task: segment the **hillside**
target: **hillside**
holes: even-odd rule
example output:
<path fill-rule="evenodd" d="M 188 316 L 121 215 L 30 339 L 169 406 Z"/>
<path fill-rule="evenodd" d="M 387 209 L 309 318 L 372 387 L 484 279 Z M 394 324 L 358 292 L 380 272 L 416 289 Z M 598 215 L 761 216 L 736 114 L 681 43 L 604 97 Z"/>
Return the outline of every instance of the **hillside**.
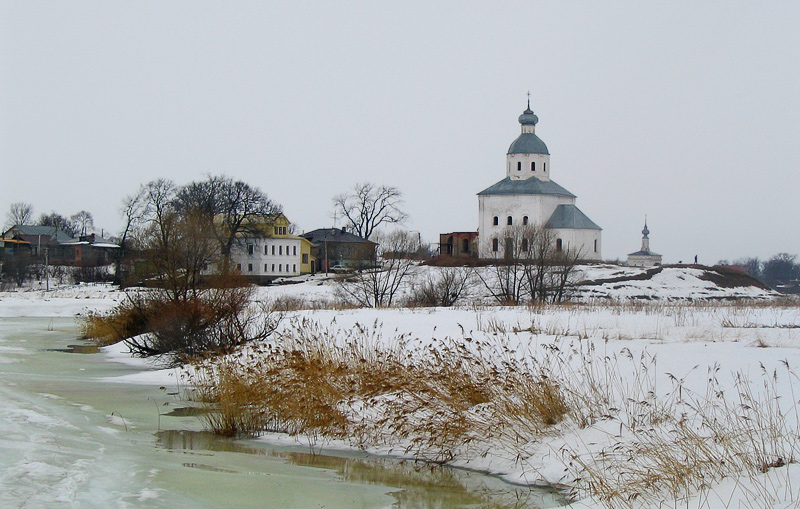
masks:
<path fill-rule="evenodd" d="M 773 298 L 778 295 L 762 283 L 743 272 L 719 266 L 709 267 L 695 265 L 663 266 L 648 268 L 642 268 L 603 264 L 582 267 L 583 279 L 576 290 L 579 299 L 627 299 L 660 300 L 729 300 L 741 298 L 760 299 Z"/>

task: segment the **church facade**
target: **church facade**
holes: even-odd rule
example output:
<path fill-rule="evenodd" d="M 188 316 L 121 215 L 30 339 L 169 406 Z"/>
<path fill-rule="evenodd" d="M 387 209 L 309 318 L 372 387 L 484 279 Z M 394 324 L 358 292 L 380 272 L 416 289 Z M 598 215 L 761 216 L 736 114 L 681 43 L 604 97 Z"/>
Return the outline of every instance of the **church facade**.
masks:
<path fill-rule="evenodd" d="M 506 159 L 506 178 L 478 193 L 479 209 L 478 254 L 480 258 L 489 259 L 508 258 L 514 248 L 512 231 L 515 226 L 543 226 L 551 232 L 556 249 L 578 253 L 580 260 L 601 260 L 601 228 L 587 217 L 575 204 L 577 197 L 551 179 L 552 169 L 547 145 L 534 133 L 538 118 L 530 108 L 529 102 L 528 107 L 519 118 L 522 134 L 510 145 Z"/>

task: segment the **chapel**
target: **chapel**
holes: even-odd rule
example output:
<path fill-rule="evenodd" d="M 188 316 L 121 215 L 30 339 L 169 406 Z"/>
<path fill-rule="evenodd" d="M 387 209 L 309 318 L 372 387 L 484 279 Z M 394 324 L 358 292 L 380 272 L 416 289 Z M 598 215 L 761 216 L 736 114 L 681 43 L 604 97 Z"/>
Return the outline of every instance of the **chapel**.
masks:
<path fill-rule="evenodd" d="M 531 109 L 529 99 L 528 106 L 519 118 L 521 133 L 509 147 L 506 157 L 506 177 L 478 194 L 479 209 L 478 256 L 485 259 L 509 258 L 511 252 L 518 248 L 514 243 L 513 228 L 517 225 L 542 225 L 551 231 L 556 250 L 577 253 L 581 260 L 601 260 L 601 228 L 580 210 L 575 204 L 577 197 L 551 179 L 552 169 L 548 147 L 535 133 L 538 118 Z"/>

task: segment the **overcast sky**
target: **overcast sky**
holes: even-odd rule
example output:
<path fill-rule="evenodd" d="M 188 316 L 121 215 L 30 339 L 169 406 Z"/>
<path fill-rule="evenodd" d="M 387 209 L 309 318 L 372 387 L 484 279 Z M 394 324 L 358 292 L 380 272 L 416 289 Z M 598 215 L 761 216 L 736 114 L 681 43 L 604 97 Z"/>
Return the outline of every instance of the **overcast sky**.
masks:
<path fill-rule="evenodd" d="M 259 187 L 280 204 L 301 232 L 332 225 L 331 198 L 361 180 L 396 186 L 404 192 L 410 230 L 420 231 L 424 241 L 437 242 L 439 233 L 477 229 L 477 193 L 505 177 L 505 153 L 519 133 L 518 117 L 525 108 L 527 90 L 539 121 L 536 132 L 550 148 L 552 179 L 578 196 L 577 206 L 603 228 L 603 257 L 610 260 L 639 249 L 645 213 L 651 232 L 651 248 L 671 263 L 699 256 L 701 264 L 747 256 L 768 257 L 779 252 L 800 252 L 800 2 L 671 1 L 369 2 L 260 2 L 145 1 L 49 2 L 0 0 L 0 221 L 12 202 L 30 202 L 38 215 L 53 210 L 67 216 L 85 208 L 94 214 L 96 226 L 115 233 L 122 223 L 117 211 L 124 196 L 149 180 L 165 176 L 180 184 L 221 172 Z"/>

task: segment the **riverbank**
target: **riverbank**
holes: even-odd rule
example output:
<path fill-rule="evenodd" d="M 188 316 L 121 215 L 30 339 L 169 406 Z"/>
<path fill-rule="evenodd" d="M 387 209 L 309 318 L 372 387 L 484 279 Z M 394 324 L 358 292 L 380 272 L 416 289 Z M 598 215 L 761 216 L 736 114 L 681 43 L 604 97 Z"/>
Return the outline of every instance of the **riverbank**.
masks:
<path fill-rule="evenodd" d="M 443 460 L 450 465 L 483 471 L 512 483 L 568 486 L 576 507 L 656 507 L 795 507 L 800 499 L 800 477 L 796 463 L 798 423 L 794 394 L 800 357 L 800 308 L 786 301 L 719 300 L 699 302 L 665 299 L 654 302 L 626 301 L 595 301 L 578 305 L 534 307 L 502 307 L 484 304 L 460 308 L 324 309 L 289 311 L 275 337 L 260 345 L 250 345 L 240 357 L 245 358 L 313 327 L 324 332 L 325 344 L 345 347 L 354 330 L 368 331 L 369 347 L 391 350 L 401 345 L 412 363 L 419 364 L 432 352 L 462 344 L 470 355 L 500 365 L 506 360 L 551 368 L 552 379 L 585 399 L 549 426 L 532 431 L 494 419 L 483 403 L 463 414 L 473 425 L 469 441 L 449 450 L 446 458 L 419 447 L 419 436 L 399 436 L 391 426 L 381 427 L 381 409 L 365 399 L 342 400 L 342 407 L 350 421 L 371 424 L 369 441 L 363 435 L 347 437 L 318 433 L 294 435 L 267 432 L 258 440 L 265 443 L 309 447 L 316 451 L 368 451 L 371 455 Z M 259 289 L 259 298 L 282 295 L 323 304 L 331 295 L 330 284 L 313 280 L 306 283 Z M 119 382 L 158 384 L 175 374 L 129 359 L 123 345 L 105 349 L 110 359 L 139 363 L 137 371 L 118 378 Z M 55 314 L 77 310 L 77 298 L 29 297 L 34 314 L 51 305 Z M 83 299 L 100 306 L 109 306 L 112 292 Z M 685 279 L 673 278 L 675 286 L 686 294 Z M 603 388 L 592 397 L 581 388 Z M 407 415 L 411 432 L 418 415 Z M 383 411 L 390 399 L 383 395 Z"/>

